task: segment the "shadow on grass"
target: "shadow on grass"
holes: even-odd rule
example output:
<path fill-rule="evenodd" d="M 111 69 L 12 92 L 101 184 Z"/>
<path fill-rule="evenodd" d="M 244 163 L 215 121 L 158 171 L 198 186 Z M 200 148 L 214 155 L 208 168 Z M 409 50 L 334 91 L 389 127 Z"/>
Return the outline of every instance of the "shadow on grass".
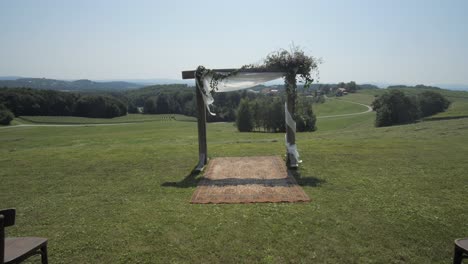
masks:
<path fill-rule="evenodd" d="M 438 117 L 431 117 L 423 119 L 425 121 L 435 121 L 448 120 L 457 119 L 468 118 L 468 115 L 461 115 L 459 116 L 454 116 Z"/>
<path fill-rule="evenodd" d="M 289 187 L 297 185 L 292 179 L 293 178 L 286 178 L 267 179 L 251 178 L 232 178 L 214 179 L 216 180 L 205 178 L 200 181 L 198 186 L 213 186 L 220 187 L 233 186 L 254 185 L 268 187 Z"/>
<path fill-rule="evenodd" d="M 232 178 L 218 179 L 216 180 L 199 177 L 201 171 L 195 170 L 196 166 L 189 174 L 185 176 L 183 180 L 178 182 L 165 182 L 160 186 L 166 187 L 187 188 L 201 186 L 228 186 L 251 185 L 261 185 L 269 187 L 282 186 L 289 186 L 294 185 L 293 178 L 300 186 L 319 187 L 327 181 L 311 176 L 303 176 L 296 170 L 288 170 L 289 177 L 280 179 L 269 179 L 247 178 L 240 179 L 238 178 Z"/>
<path fill-rule="evenodd" d="M 293 177 L 300 186 L 316 187 L 320 187 L 322 184 L 326 183 L 326 181 L 322 179 L 317 178 L 313 176 L 302 176 L 298 170 L 288 170 L 288 174 Z"/>
<path fill-rule="evenodd" d="M 200 181 L 200 178 L 196 178 L 200 175 L 200 170 L 196 170 L 197 166 L 195 166 L 189 174 L 185 176 L 183 180 L 178 182 L 165 182 L 160 186 L 167 187 L 186 188 L 195 187 L 197 186 L 199 181 Z"/>

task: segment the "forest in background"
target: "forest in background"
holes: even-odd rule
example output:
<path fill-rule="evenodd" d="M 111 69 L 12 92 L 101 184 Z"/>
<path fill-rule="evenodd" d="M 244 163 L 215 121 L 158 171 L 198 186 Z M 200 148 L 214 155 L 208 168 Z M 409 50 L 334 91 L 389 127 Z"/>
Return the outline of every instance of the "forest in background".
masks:
<path fill-rule="evenodd" d="M 15 116 L 25 115 L 32 116 L 74 116 L 98 118 L 111 118 L 125 115 L 129 113 L 158 114 L 179 114 L 196 117 L 196 101 L 194 88 L 185 84 L 169 84 L 167 85 L 154 85 L 136 89 L 105 91 L 98 90 L 84 91 L 61 91 L 26 88 L 0 88 L 0 119 L 5 119 L 1 124 L 7 124 Z M 246 90 L 224 93 L 215 93 L 213 96 L 215 100 L 212 110 L 216 115 L 207 115 L 207 122 L 234 122 L 239 113 L 243 114 L 243 120 L 247 120 L 245 126 L 240 126 L 239 130 L 248 131 L 256 130 L 269 132 L 284 131 L 284 109 L 285 91 L 282 85 L 267 86 L 261 85 Z M 347 83 L 342 82 L 335 84 L 314 84 L 306 90 L 300 84 L 297 89 L 298 95 L 298 109 L 294 118 L 298 123 L 298 131 L 315 131 L 315 116 L 312 109 L 312 103 L 324 103 L 324 96 L 340 96 L 344 93 L 352 93 L 362 89 L 378 89 L 376 85 L 364 84 L 357 84 L 352 81 Z M 437 91 L 441 88 L 421 85 L 413 87 L 400 85 L 388 87 L 392 89 L 419 88 Z M 240 110 L 241 101 L 246 101 Z"/>

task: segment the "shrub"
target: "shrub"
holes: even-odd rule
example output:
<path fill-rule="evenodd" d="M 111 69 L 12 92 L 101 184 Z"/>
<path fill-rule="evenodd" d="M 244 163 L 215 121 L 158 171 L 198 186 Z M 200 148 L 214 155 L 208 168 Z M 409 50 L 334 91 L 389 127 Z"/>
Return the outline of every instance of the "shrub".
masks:
<path fill-rule="evenodd" d="M 83 96 L 77 101 L 76 106 L 75 115 L 77 116 L 97 118 L 111 118 L 128 114 L 127 113 L 127 106 L 120 101 L 114 98 L 101 96 Z"/>
<path fill-rule="evenodd" d="M 2 105 L 0 105 L 0 125 L 8 125 L 10 124 L 14 117 L 13 113 L 5 107 Z"/>
<path fill-rule="evenodd" d="M 378 127 L 385 126 L 389 126 L 397 124 L 403 124 L 415 122 L 418 118 L 429 116 L 446 110 L 450 106 L 450 101 L 441 94 L 433 91 L 425 91 L 414 97 L 407 96 L 401 91 L 396 89 L 392 90 L 379 97 L 376 98 L 372 104 L 374 111 L 377 112 L 375 125 Z"/>
<path fill-rule="evenodd" d="M 302 98 L 302 100 L 298 100 L 297 111 L 296 117 L 295 118 L 296 124 L 296 128 L 298 132 L 311 132 L 316 130 L 316 117 L 314 113 L 313 112 L 312 105 L 312 101 L 305 98 Z"/>
<path fill-rule="evenodd" d="M 130 102 L 127 107 L 128 111 L 128 113 L 139 113 L 138 107 L 132 102 Z"/>
<path fill-rule="evenodd" d="M 236 123 L 237 127 L 240 132 L 249 132 L 253 130 L 254 124 L 248 101 L 246 99 L 242 99 L 239 105 L 237 112 L 237 116 Z"/>
<path fill-rule="evenodd" d="M 297 132 L 311 132 L 316 131 L 316 119 L 315 115 L 309 115 L 303 114 L 305 115 L 297 115 L 296 118 L 296 128 Z"/>
<path fill-rule="evenodd" d="M 444 97 L 444 96 L 439 93 L 432 91 L 426 91 L 418 95 L 418 99 L 421 112 L 422 116 L 424 117 L 433 115 L 437 113 L 445 111 L 449 106 L 450 105 L 450 101 Z"/>
<path fill-rule="evenodd" d="M 144 107 L 144 114 L 155 114 L 156 112 L 156 97 L 150 97 L 145 100 Z"/>
<path fill-rule="evenodd" d="M 400 90 L 393 90 L 377 98 L 372 104 L 373 108 L 377 113 L 375 125 L 378 127 L 395 125 L 398 124 L 405 124 L 415 122 L 420 116 L 420 112 L 418 104 L 416 98 L 407 96 Z"/>

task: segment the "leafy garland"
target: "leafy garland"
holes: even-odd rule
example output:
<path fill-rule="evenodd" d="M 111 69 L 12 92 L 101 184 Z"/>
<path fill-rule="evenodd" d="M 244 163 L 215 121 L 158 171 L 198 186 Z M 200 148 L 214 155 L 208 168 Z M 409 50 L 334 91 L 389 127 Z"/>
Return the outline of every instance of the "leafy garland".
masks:
<path fill-rule="evenodd" d="M 202 80 L 205 76 L 209 75 L 213 76 L 210 82 L 211 93 L 217 91 L 219 82 L 229 77 L 234 76 L 241 72 L 251 69 L 259 70 L 263 72 L 274 71 L 284 72 L 284 78 L 287 92 L 295 101 L 296 97 L 296 75 L 299 75 L 301 82 L 304 82 L 304 88 L 308 89 L 314 80 L 312 76 L 316 73 L 318 77 L 318 65 L 321 61 L 311 56 L 307 56 L 304 52 L 297 47 L 292 47 L 291 51 L 281 50 L 274 52 L 268 55 L 262 64 L 258 65 L 251 64 L 242 66 L 242 67 L 234 71 L 225 73 L 213 71 L 202 66 L 198 67 L 195 73 L 196 80 Z M 206 89 L 201 89 L 204 94 Z"/>
<path fill-rule="evenodd" d="M 304 82 L 304 87 L 308 89 L 314 80 L 313 77 L 314 73 L 318 73 L 318 65 L 321 61 L 311 56 L 307 56 L 303 51 L 296 47 L 293 47 L 291 51 L 284 50 L 280 50 L 276 52 L 269 54 L 265 60 L 264 67 L 270 69 L 284 72 L 285 82 L 286 85 L 291 84 L 292 79 L 296 80 L 296 75 L 299 75 L 300 79 Z"/>

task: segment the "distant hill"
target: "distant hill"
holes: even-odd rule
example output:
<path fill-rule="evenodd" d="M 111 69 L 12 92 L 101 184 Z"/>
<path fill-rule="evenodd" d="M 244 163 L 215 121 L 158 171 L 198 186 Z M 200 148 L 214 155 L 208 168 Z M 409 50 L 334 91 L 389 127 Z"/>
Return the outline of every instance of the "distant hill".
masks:
<path fill-rule="evenodd" d="M 72 81 L 52 79 L 42 78 L 28 78 L 16 76 L 0 76 L 0 87 L 7 87 L 11 88 L 18 87 L 23 87 L 37 89 L 45 89 L 71 91 L 117 91 L 130 90 L 155 85 L 182 84 L 190 86 L 194 86 L 194 80 L 170 79 L 127 79 L 103 80 L 93 81 L 86 79 Z M 415 88 L 436 89 L 463 90 L 468 91 L 468 85 L 458 84 L 442 84 L 431 86 L 418 85 L 414 86 L 408 85 L 398 85 L 386 83 L 366 83 L 364 84 L 358 84 L 359 89 L 397 88 L 401 89 L 417 87 Z M 274 80 L 276 81 L 268 82 L 253 89 L 257 91 L 266 87 L 284 89 L 282 80 Z M 312 83 L 311 90 L 316 89 L 322 86 L 337 85 L 330 83 Z M 298 83 L 299 90 L 301 90 L 301 83 Z"/>
<path fill-rule="evenodd" d="M 468 85 L 460 84 L 441 84 L 436 86 L 441 87 L 445 89 L 453 90 L 457 90 L 468 91 Z"/>
<path fill-rule="evenodd" d="M 418 85 L 414 86 L 398 85 L 393 85 L 395 86 L 390 86 L 386 89 L 382 89 L 376 94 L 381 94 L 385 92 L 387 90 L 398 89 L 404 92 L 405 94 L 410 95 L 416 95 L 426 91 L 433 91 L 441 94 L 452 100 L 455 98 L 460 99 L 460 98 L 464 100 L 468 99 L 468 91 L 460 90 L 453 90 L 432 86 Z"/>
<path fill-rule="evenodd" d="M 387 89 L 417 89 L 434 90 L 441 90 L 441 88 L 440 87 L 432 86 L 428 86 L 420 84 L 420 85 L 411 86 L 403 85 L 396 85 L 388 86 Z"/>
<path fill-rule="evenodd" d="M 0 87 L 7 87 L 11 88 L 18 87 L 23 87 L 35 89 L 47 89 L 51 90 L 72 91 L 93 91 L 104 90 L 109 91 L 114 90 L 124 90 L 140 88 L 146 85 L 140 84 L 120 81 L 100 82 L 93 81 L 85 79 L 81 80 L 71 81 L 58 80 L 54 79 L 38 78 L 19 78 L 14 80 L 10 79 L 4 79 L 0 78 Z"/>
<path fill-rule="evenodd" d="M 186 84 L 190 86 L 194 86 L 196 84 L 195 83 L 194 79 L 143 79 L 111 79 L 109 80 L 105 79 L 107 80 L 102 80 L 103 82 L 116 81 L 120 81 L 133 83 L 140 84 L 147 86 L 152 85 L 157 85 L 176 84 Z"/>
<path fill-rule="evenodd" d="M 168 93 L 172 94 L 179 93 L 185 93 L 194 94 L 194 88 L 190 87 L 185 84 L 164 84 L 162 85 L 156 85 L 148 86 L 136 89 L 128 90 L 124 92 L 124 95 L 132 101 L 135 101 L 136 105 L 143 106 L 145 100 L 150 97 L 159 95 L 163 93 Z"/>
<path fill-rule="evenodd" d="M 0 76 L 0 80 L 14 80 L 19 79 L 24 77 L 14 76 Z"/>
<path fill-rule="evenodd" d="M 432 87 L 450 90 L 463 90 L 468 91 L 468 84 L 432 84 L 434 85 L 429 85 L 425 87 Z M 409 87 L 426 86 L 424 85 L 408 85 L 384 83 L 372 83 L 382 88 L 388 88 L 392 87 L 394 88 L 398 86 L 403 87 Z"/>

